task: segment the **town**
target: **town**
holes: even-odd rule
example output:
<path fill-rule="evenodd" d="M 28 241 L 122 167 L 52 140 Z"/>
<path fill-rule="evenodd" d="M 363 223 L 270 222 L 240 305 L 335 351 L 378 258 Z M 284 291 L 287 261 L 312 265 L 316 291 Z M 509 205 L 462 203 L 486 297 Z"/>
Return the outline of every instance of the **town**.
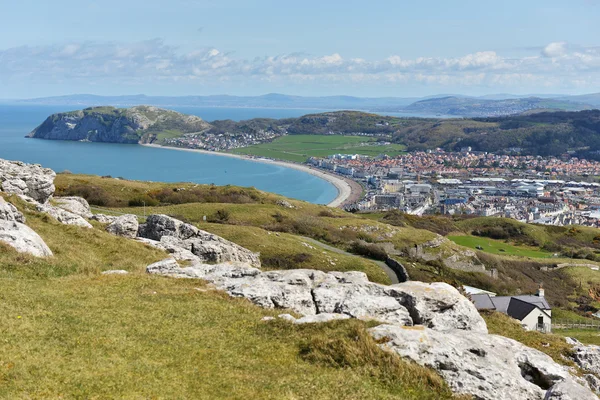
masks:
<path fill-rule="evenodd" d="M 346 207 L 352 210 L 390 210 L 397 209 L 413 215 L 435 214 L 509 217 L 522 222 L 562 226 L 573 224 L 600 227 L 600 184 L 593 181 L 594 176 L 600 175 L 600 163 L 571 157 L 545 157 L 501 155 L 473 151 L 467 148 L 459 152 L 446 152 L 440 149 L 423 152 L 413 152 L 393 157 L 382 155 L 373 158 L 357 155 L 336 154 L 325 158 L 312 157 L 306 162 L 313 166 L 360 182 L 366 188 L 366 195 L 358 202 Z"/>

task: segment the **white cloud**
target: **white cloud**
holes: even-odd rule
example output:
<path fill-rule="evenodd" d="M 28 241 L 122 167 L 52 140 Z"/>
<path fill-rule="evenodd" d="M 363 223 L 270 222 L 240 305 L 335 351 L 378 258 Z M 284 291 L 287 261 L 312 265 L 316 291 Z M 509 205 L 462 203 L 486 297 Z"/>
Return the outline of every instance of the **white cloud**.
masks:
<path fill-rule="evenodd" d="M 553 58 L 562 56 L 566 54 L 567 52 L 567 43 L 565 42 L 553 42 L 544 47 L 545 48 L 541 51 L 543 56 Z"/>
<path fill-rule="evenodd" d="M 564 42 L 553 42 L 544 47 L 541 54 L 532 54 L 518 58 L 509 58 L 492 51 L 484 51 L 453 57 L 427 57 L 409 58 L 394 54 L 382 60 L 368 60 L 361 58 L 344 58 L 340 53 L 318 56 L 295 53 L 252 58 L 241 58 L 215 48 L 200 48 L 185 52 L 158 39 L 133 43 L 102 43 L 88 42 L 32 47 L 25 46 L 0 50 L 0 81 L 20 81 L 24 83 L 47 81 L 72 81 L 126 84 L 139 84 L 155 82 L 201 83 L 228 82 L 276 82 L 282 84 L 301 84 L 306 81 L 322 84 L 337 84 L 350 83 L 355 85 L 416 83 L 426 85 L 471 87 L 492 87 L 548 86 L 557 88 L 600 84 L 600 47 L 581 48 L 571 46 Z"/>

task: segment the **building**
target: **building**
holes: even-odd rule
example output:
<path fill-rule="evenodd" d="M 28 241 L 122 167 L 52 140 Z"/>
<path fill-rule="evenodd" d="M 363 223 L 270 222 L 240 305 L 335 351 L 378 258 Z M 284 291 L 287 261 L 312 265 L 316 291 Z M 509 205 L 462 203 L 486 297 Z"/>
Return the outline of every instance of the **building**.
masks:
<path fill-rule="evenodd" d="M 478 310 L 492 310 L 504 313 L 515 319 L 519 320 L 525 329 L 547 333 L 551 332 L 551 308 L 544 296 L 544 289 L 540 287 L 536 295 L 502 296 L 495 296 L 488 293 L 480 293 L 469 295 Z"/>

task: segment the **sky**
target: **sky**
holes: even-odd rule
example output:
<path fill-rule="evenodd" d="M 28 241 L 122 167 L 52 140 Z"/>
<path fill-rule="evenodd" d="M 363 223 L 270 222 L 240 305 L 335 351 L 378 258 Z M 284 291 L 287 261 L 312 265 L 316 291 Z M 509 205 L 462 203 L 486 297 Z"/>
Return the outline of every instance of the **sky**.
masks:
<path fill-rule="evenodd" d="M 0 100 L 86 93 L 105 95 L 137 94 L 158 95 L 259 95 L 273 92 L 308 96 L 349 95 L 368 97 L 417 97 L 447 93 L 471 95 L 498 93 L 529 94 L 576 94 L 600 92 L 600 0 L 418 0 L 252 0 L 0 0 Z"/>

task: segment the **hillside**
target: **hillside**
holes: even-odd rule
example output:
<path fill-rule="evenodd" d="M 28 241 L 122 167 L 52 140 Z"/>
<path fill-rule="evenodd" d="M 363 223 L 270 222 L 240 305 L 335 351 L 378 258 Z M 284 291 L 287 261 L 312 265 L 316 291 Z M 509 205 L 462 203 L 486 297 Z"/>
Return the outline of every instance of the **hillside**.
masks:
<path fill-rule="evenodd" d="M 81 110 L 51 115 L 39 126 L 30 133 L 27 137 L 43 139 L 66 140 L 119 143 L 145 143 L 162 142 L 165 138 L 176 137 L 191 133 L 199 133 L 207 130 L 212 126 L 200 118 L 150 106 L 137 106 L 132 108 L 122 109 L 111 107 L 92 107 Z"/>
<path fill-rule="evenodd" d="M 0 221 L 0 280 L 3 285 L 0 319 L 4 328 L 0 351 L 7 356 L 0 362 L 0 398 L 94 397 L 140 397 L 418 399 L 510 398 L 517 400 L 541 399 L 557 393 L 577 394 L 581 400 L 596 397 L 571 374 L 584 374 L 583 365 L 574 361 L 571 345 L 559 336 L 526 332 L 517 324 L 498 315 L 481 316 L 470 301 L 451 285 L 493 278 L 475 270 L 477 257 L 433 233 L 410 226 L 394 226 L 365 217 L 289 199 L 251 189 L 187 184 L 168 184 L 56 173 L 38 166 L 0 160 Z M 413 280 L 391 285 L 376 259 L 387 253 L 407 264 Z M 537 278 L 520 270 L 502 270 L 500 276 L 515 287 L 521 284 L 513 279 L 522 271 L 521 280 Z M 103 206 L 91 209 L 78 193 Z M 430 277 L 431 284 L 414 280 L 418 274 Z M 139 203 L 140 198 L 154 201 L 150 208 Z M 531 381 L 523 371 L 539 371 Z M 412 257 L 408 248 L 422 248 Z M 489 335 L 487 330 L 514 338 Z"/>
<path fill-rule="evenodd" d="M 566 100 L 559 100 L 534 97 L 506 99 L 497 100 L 467 97 L 458 97 L 450 96 L 440 98 L 426 99 L 411 104 L 403 109 L 404 112 L 414 112 L 426 114 L 443 115 L 449 115 L 461 117 L 481 117 L 514 115 L 531 110 L 542 109 L 561 111 L 577 111 L 591 109 L 592 105 Z"/>

